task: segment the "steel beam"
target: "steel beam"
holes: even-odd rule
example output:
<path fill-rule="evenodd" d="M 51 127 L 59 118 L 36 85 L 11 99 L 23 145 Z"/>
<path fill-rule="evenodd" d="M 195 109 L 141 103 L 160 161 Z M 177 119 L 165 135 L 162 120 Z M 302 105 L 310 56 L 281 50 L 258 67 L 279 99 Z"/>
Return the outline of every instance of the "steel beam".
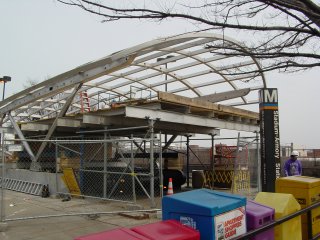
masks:
<path fill-rule="evenodd" d="M 82 84 L 83 83 L 79 83 L 74 89 L 72 93 L 69 97 L 61 110 L 58 115 L 55 119 L 48 132 L 38 151 L 36 156 L 34 160 L 34 162 L 37 162 L 42 153 L 45 148 L 47 144 L 46 140 L 49 140 L 56 128 L 57 127 L 58 119 L 64 116 L 66 113 L 74 97 L 77 93 L 80 88 L 81 88 Z"/>
<path fill-rule="evenodd" d="M 133 61 L 134 57 L 124 57 L 116 60 L 112 61 L 112 59 L 103 59 L 100 61 L 77 68 L 73 70 L 60 75 L 42 83 L 36 85 L 32 87 L 20 92 L 19 95 L 14 95 L 17 99 L 11 97 L 7 99 L 0 103 L 0 114 L 2 114 L 17 108 L 21 107 L 30 103 L 34 103 L 33 105 L 37 104 L 36 100 L 47 97 L 55 95 L 73 87 L 80 83 L 82 84 L 91 80 L 107 74 L 111 72 L 115 71 L 128 65 Z"/>
<path fill-rule="evenodd" d="M 81 127 L 81 120 L 76 119 L 64 118 L 59 118 L 57 121 L 57 126 L 62 127 L 66 127 L 77 128 Z"/>
<path fill-rule="evenodd" d="M 12 116 L 11 117 L 11 113 L 9 113 L 7 114 L 15 131 L 19 137 L 22 141 L 22 143 L 29 155 L 32 161 L 36 160 L 35 159 L 35 157 L 29 145 L 24 136 L 19 127 Z"/>
<path fill-rule="evenodd" d="M 34 123 L 30 122 L 31 123 L 25 123 L 21 124 L 21 131 L 47 131 L 49 129 L 49 125 L 45 124 L 38 123 Z"/>
<path fill-rule="evenodd" d="M 168 147 L 172 144 L 175 139 L 176 139 L 177 135 L 172 135 L 170 139 L 166 142 L 164 147 L 161 149 L 164 150 L 168 149 Z"/>
<path fill-rule="evenodd" d="M 259 130 L 259 125 L 252 125 L 245 123 L 233 122 L 229 121 L 225 121 L 217 119 L 211 119 L 192 115 L 188 115 L 169 112 L 162 111 L 156 110 L 158 111 L 143 108 L 127 106 L 125 108 L 126 111 L 125 114 L 126 117 L 137 118 L 143 119 L 147 117 L 154 119 L 161 119 L 161 121 L 172 123 L 178 123 L 182 124 L 198 126 L 214 128 L 234 130 L 239 131 L 253 132 Z"/>
<path fill-rule="evenodd" d="M 155 125 L 155 130 L 167 132 L 169 134 L 175 134 L 179 135 L 186 132 L 202 134 L 214 134 L 218 130 L 213 127 L 204 127 L 196 125 L 196 121 L 194 125 L 188 125 L 177 123 L 170 122 L 172 123 L 170 123 L 161 121 L 157 121 Z M 104 118 L 102 126 L 122 127 L 120 128 L 127 127 L 132 127 L 137 126 L 144 125 L 148 122 L 144 119 L 140 118 L 134 118 L 121 116 L 105 117 L 101 117 L 101 115 L 99 119 L 102 121 L 102 118 Z M 86 124 L 90 124 L 93 122 L 88 122 L 87 120 L 88 118 L 84 116 L 83 123 Z M 90 121 L 92 120 L 89 116 Z M 96 117 L 98 116 L 93 116 Z"/>

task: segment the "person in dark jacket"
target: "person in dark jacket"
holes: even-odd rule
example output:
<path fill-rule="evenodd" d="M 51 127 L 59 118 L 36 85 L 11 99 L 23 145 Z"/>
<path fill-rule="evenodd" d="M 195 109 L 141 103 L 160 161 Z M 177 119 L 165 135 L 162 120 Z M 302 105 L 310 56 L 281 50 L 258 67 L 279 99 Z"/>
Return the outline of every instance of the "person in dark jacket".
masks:
<path fill-rule="evenodd" d="M 285 176 L 289 176 L 302 175 L 302 169 L 301 162 L 296 158 L 299 156 L 299 152 L 297 151 L 292 151 L 290 158 L 285 163 L 284 168 Z"/>

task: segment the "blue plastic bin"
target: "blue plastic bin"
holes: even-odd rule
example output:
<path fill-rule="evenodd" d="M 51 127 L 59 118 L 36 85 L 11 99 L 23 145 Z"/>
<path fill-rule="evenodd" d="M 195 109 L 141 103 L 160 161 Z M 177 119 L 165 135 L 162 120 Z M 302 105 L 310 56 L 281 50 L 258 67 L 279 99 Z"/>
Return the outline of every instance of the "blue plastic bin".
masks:
<path fill-rule="evenodd" d="M 162 208 L 163 220 L 174 219 L 180 221 L 182 224 L 187 225 L 195 229 L 199 230 L 200 234 L 201 240 L 210 240 L 231 239 L 242 234 L 246 233 L 246 215 L 245 211 L 246 201 L 246 197 L 205 189 L 200 189 L 176 194 L 169 196 L 165 196 L 162 201 Z"/>

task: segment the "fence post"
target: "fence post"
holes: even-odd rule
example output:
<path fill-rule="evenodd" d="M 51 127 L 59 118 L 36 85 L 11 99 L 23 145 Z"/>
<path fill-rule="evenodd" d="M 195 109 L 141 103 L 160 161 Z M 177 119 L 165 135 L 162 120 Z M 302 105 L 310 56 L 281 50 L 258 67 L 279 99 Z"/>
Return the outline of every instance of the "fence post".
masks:
<path fill-rule="evenodd" d="M 214 153 L 214 140 L 215 134 L 210 134 L 211 136 L 211 155 L 212 171 L 212 176 L 214 176 L 215 169 L 214 162 L 215 158 Z M 212 182 L 212 186 L 214 186 L 214 179 Z"/>
<path fill-rule="evenodd" d="M 131 158 L 132 180 L 132 189 L 133 199 L 134 203 L 136 203 L 136 199 L 135 182 L 135 175 L 136 177 L 135 168 L 134 158 L 133 149 L 133 144 L 134 138 L 133 140 L 133 135 L 131 134 L 130 142 Z"/>
<path fill-rule="evenodd" d="M 5 149 L 4 142 L 4 132 L 2 129 L 0 133 L 1 139 L 1 155 L 2 159 L 1 161 L 2 165 L 1 180 L 1 210 L 0 219 L 1 225 L 4 221 L 5 217 L 5 213 L 4 195 L 4 187 L 5 171 L 5 167 L 4 162 L 5 164 L 4 157 L 4 147 Z"/>
<path fill-rule="evenodd" d="M 151 207 L 153 208 L 155 207 L 154 192 L 154 120 L 150 118 L 149 120 L 150 136 L 150 189 Z"/>
<path fill-rule="evenodd" d="M 56 168 L 55 172 L 56 186 L 56 194 L 57 194 L 59 190 L 57 189 L 59 189 L 58 186 L 58 170 L 60 170 L 59 166 L 61 159 L 60 160 L 58 163 L 59 152 L 57 151 L 59 151 L 58 146 L 59 148 L 57 138 L 55 138 L 56 142 L 55 143 L 55 156 Z"/>
<path fill-rule="evenodd" d="M 187 173 L 186 172 L 187 177 L 186 175 L 187 179 L 187 188 L 189 188 L 189 158 L 190 156 L 189 151 L 190 137 L 189 135 L 185 136 L 187 137 L 187 144 L 186 142 L 187 148 L 187 167 L 186 171 Z"/>
<path fill-rule="evenodd" d="M 107 150 L 108 146 L 106 141 L 107 139 L 107 132 L 104 132 L 104 156 L 103 173 L 103 198 L 106 198 L 107 194 L 106 195 L 107 191 L 107 154 L 108 148 Z M 105 127 L 105 131 L 107 128 L 108 127 Z"/>
<path fill-rule="evenodd" d="M 259 132 L 257 131 L 255 131 L 256 135 L 256 141 L 257 151 L 256 155 L 257 159 L 258 171 L 257 178 L 258 192 L 261 192 L 261 160 L 259 154 Z"/>
<path fill-rule="evenodd" d="M 159 136 L 159 148 L 160 146 L 159 153 L 159 172 L 160 170 L 159 174 L 160 188 L 160 196 L 162 199 L 163 195 L 163 166 L 162 149 L 162 136 L 160 131 Z"/>

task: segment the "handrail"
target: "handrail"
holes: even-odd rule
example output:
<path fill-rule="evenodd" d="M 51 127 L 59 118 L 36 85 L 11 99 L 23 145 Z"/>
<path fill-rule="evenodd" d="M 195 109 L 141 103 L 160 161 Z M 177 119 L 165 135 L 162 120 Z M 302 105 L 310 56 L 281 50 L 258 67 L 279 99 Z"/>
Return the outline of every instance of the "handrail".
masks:
<path fill-rule="evenodd" d="M 312 219 L 311 210 L 315 208 L 320 207 L 320 201 L 318 202 L 313 204 L 307 207 L 292 214 L 288 215 L 273 222 L 265 225 L 260 228 L 256 229 L 255 229 L 237 237 L 232 239 L 233 240 L 243 240 L 248 239 L 275 226 L 279 225 L 293 218 L 301 215 L 305 213 L 307 213 L 307 217 L 308 225 L 307 223 L 308 229 L 308 238 L 309 240 L 313 240 L 320 239 L 320 233 L 314 236 L 312 236 L 312 223 L 311 225 Z"/>

